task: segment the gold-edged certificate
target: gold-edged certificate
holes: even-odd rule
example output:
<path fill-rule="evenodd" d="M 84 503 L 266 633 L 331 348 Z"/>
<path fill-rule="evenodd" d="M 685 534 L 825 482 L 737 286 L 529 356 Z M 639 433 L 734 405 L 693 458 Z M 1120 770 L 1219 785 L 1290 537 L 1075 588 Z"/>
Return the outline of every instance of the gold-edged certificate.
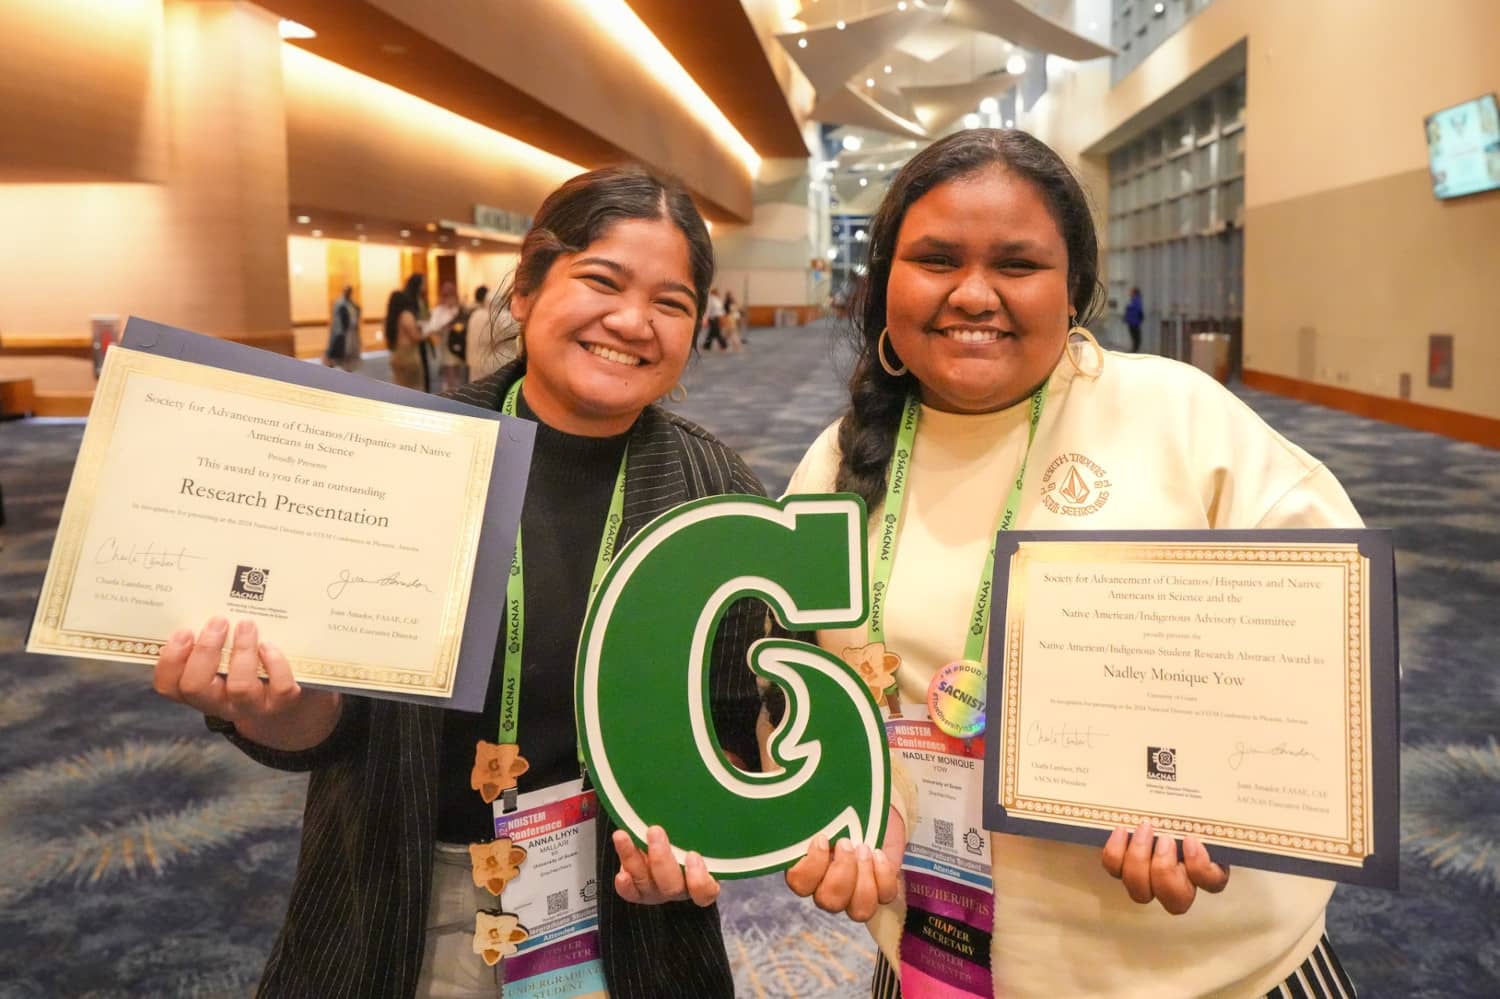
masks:
<path fill-rule="evenodd" d="M 151 664 L 169 634 L 219 615 L 256 620 L 262 636 L 285 651 L 299 682 L 479 710 L 498 637 L 498 613 L 530 457 L 531 426 L 488 412 L 248 348 L 132 319 L 121 345 L 108 354 L 83 438 L 28 644 L 28 651 Z"/>
<path fill-rule="evenodd" d="M 989 654 L 986 825 L 994 830 L 1100 844 L 1113 828 L 1150 821 L 1157 831 L 1200 837 L 1223 862 L 1393 888 L 1397 872 L 1398 749 L 1394 571 L 1389 536 L 1376 530 L 1226 532 L 1008 532 L 999 537 Z"/>

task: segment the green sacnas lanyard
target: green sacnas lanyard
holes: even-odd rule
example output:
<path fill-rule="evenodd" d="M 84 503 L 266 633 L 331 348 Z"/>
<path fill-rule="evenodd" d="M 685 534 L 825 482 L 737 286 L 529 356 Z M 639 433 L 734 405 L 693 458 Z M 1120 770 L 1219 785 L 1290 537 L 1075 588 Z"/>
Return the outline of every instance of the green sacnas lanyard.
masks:
<path fill-rule="evenodd" d="M 920 411 L 920 400 L 915 393 L 908 397 L 900 422 L 889 472 L 879 539 L 876 548 L 871 583 L 868 643 L 885 645 L 884 614 L 894 563 L 903 505 L 906 495 Z M 963 660 L 978 665 L 983 655 L 988 622 L 987 618 L 996 546 L 992 539 L 979 580 L 963 651 Z M 1029 426 L 1026 450 L 998 521 L 996 533 L 1011 529 L 1017 517 L 1029 456 L 1048 394 L 1048 384 L 1044 383 L 1030 398 Z"/>
<path fill-rule="evenodd" d="M 525 596 L 522 533 L 518 527 L 514 556 L 507 585 L 507 627 L 505 641 L 498 741 L 502 745 L 515 745 L 518 740 L 518 712 L 521 686 Z M 613 558 L 622 522 L 628 450 L 627 455 L 622 457 L 597 555 L 589 593 L 590 599 L 597 590 Z M 505 398 L 501 412 L 506 415 L 516 416 L 516 405 L 523 378 L 512 385 Z M 514 788 L 507 790 L 508 797 L 514 794 Z"/>

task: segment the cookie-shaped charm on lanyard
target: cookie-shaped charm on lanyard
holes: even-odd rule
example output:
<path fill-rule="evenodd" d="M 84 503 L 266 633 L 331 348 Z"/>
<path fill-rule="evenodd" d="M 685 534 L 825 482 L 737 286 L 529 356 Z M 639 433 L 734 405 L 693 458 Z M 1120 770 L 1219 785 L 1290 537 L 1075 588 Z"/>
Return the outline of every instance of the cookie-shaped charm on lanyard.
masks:
<path fill-rule="evenodd" d="M 524 848 L 513 844 L 510 838 L 504 836 L 489 843 L 476 843 L 469 846 L 473 879 L 476 886 L 487 889 L 492 895 L 499 896 L 507 884 L 519 874 L 520 865 L 526 860 L 527 852 Z"/>
<path fill-rule="evenodd" d="M 845 647 L 841 653 L 841 658 L 857 671 L 869 689 L 877 705 L 885 701 L 892 717 L 901 717 L 899 692 L 886 693 L 895 683 L 894 675 L 901 662 L 900 655 L 887 652 L 883 642 L 877 642 L 858 647 Z"/>
<path fill-rule="evenodd" d="M 496 910 L 481 910 L 476 915 L 476 926 L 473 941 L 473 952 L 481 956 L 487 965 L 494 966 L 504 958 L 516 953 L 518 944 L 529 938 L 529 931 L 520 926 L 517 915 Z"/>
<path fill-rule="evenodd" d="M 496 744 L 480 740 L 476 745 L 475 763 L 471 776 L 471 788 L 479 792 L 485 803 L 491 803 L 504 792 L 516 787 L 518 778 L 528 770 L 529 765 L 526 759 L 520 755 L 516 744 Z"/>

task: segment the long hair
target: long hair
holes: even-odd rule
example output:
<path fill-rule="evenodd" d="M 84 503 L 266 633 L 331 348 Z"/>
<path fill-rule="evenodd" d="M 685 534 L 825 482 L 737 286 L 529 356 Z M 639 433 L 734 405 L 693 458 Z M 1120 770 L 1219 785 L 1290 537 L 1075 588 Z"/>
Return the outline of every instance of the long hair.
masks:
<path fill-rule="evenodd" d="M 632 163 L 599 169 L 571 178 L 546 197 L 523 241 L 516 270 L 496 295 L 491 296 L 492 339 L 496 348 L 520 336 L 522 331 L 509 314 L 514 295 L 530 296 L 541 286 L 554 262 L 562 255 L 577 253 L 604 236 L 613 225 L 624 220 L 668 220 L 683 234 L 688 246 L 696 306 L 695 323 L 701 321 L 715 269 L 713 247 L 706 225 L 687 191 L 679 182 Z"/>
<path fill-rule="evenodd" d="M 838 440 L 841 452 L 836 488 L 861 495 L 872 517 L 884 498 L 887 473 L 900 416 L 909 393 L 918 387 L 911 373 L 894 378 L 884 371 L 877 355 L 878 340 L 886 326 L 886 294 L 898 235 L 908 207 L 935 187 L 993 166 L 1001 166 L 1031 182 L 1042 196 L 1063 237 L 1067 249 L 1069 301 L 1082 324 L 1092 318 L 1103 291 L 1099 283 L 1097 236 L 1087 197 L 1073 173 L 1048 145 L 1020 130 L 970 129 L 944 137 L 911 158 L 893 179 L 871 223 L 866 278 L 856 296 L 851 336 L 857 357 L 849 383 L 850 403 L 842 419 Z"/>

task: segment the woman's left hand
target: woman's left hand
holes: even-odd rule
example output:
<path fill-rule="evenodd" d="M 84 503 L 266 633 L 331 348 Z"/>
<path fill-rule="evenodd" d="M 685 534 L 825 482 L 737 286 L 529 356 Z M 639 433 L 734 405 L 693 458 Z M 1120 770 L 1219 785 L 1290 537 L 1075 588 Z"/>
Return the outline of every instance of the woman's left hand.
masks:
<path fill-rule="evenodd" d="M 1182 915 L 1192 906 L 1199 888 L 1211 893 L 1221 892 L 1229 880 L 1229 869 L 1211 861 L 1206 847 L 1194 837 L 1185 837 L 1183 845 L 1183 862 L 1178 862 L 1176 840 L 1168 833 L 1155 838 L 1154 847 L 1151 824 L 1143 821 L 1132 834 L 1123 827 L 1115 828 L 1104 846 L 1101 858 L 1105 870 L 1113 877 L 1123 882 L 1132 900 L 1146 905 L 1155 898 L 1169 914 Z"/>
<path fill-rule="evenodd" d="M 613 834 L 613 843 L 620 860 L 620 869 L 615 877 L 615 890 L 621 897 L 632 903 L 652 905 L 689 899 L 702 908 L 713 904 L 720 893 L 720 884 L 708 871 L 700 854 L 688 851 L 685 866 L 679 866 L 673 854 L 667 834 L 660 826 L 650 826 L 647 831 L 647 850 L 642 852 L 625 831 L 616 829 Z"/>

